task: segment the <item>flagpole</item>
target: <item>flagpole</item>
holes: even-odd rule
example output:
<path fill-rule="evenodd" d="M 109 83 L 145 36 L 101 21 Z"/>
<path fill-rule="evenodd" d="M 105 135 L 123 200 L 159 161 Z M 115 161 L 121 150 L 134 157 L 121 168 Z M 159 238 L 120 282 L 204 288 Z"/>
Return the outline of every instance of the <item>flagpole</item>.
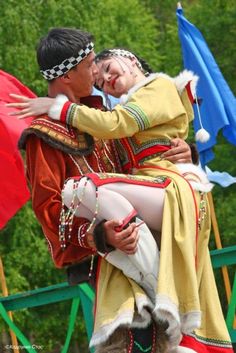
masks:
<path fill-rule="evenodd" d="M 217 249 L 222 249 L 221 237 L 220 236 L 219 229 L 217 221 L 216 216 L 213 199 L 212 193 L 210 192 L 209 191 L 208 196 L 209 203 L 211 214 L 211 216 L 212 226 L 215 238 L 216 245 Z M 229 276 L 227 266 L 226 266 L 221 267 L 224 282 L 226 294 L 228 304 L 230 303 L 231 295 L 232 294 Z M 234 320 L 233 327 L 236 328 L 236 317 L 235 315 Z"/>
<path fill-rule="evenodd" d="M 181 2 L 177 2 L 177 9 L 182 9 L 182 7 Z"/>
<path fill-rule="evenodd" d="M 1 257 L 0 258 L 0 279 L 2 290 L 3 295 L 4 297 L 8 296 L 8 292 L 5 275 L 4 272 L 3 263 Z M 14 353 L 19 353 L 18 343 L 17 338 L 15 334 L 12 330 L 9 330 L 10 332 L 11 339 Z M 12 313 L 10 310 L 8 313 L 9 318 L 13 321 L 13 318 Z"/>
<path fill-rule="evenodd" d="M 218 249 L 222 249 L 222 245 L 221 240 L 219 229 L 216 216 L 214 205 L 212 194 L 211 192 L 208 193 L 208 197 L 210 208 L 211 216 L 212 226 L 215 238 L 216 248 Z M 231 296 L 231 287 L 228 273 L 227 266 L 224 266 L 220 269 L 222 269 L 222 271 L 224 282 L 225 288 L 228 304 L 229 304 Z"/>

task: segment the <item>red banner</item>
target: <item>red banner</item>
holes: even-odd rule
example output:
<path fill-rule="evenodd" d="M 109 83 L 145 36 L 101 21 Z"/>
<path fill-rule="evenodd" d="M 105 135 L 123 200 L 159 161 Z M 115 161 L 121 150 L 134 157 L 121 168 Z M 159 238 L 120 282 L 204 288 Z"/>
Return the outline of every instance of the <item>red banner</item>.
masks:
<path fill-rule="evenodd" d="M 12 98 L 8 94 L 13 93 L 30 97 L 35 97 L 35 94 L 14 77 L 0 69 L 0 230 L 7 222 L 28 200 L 30 196 L 25 177 L 23 161 L 20 153 L 17 148 L 17 143 L 22 132 L 31 122 L 32 118 L 18 120 L 17 117 L 9 116 L 10 112 L 16 110 L 13 108 L 6 107 L 6 103 L 12 102 Z"/>

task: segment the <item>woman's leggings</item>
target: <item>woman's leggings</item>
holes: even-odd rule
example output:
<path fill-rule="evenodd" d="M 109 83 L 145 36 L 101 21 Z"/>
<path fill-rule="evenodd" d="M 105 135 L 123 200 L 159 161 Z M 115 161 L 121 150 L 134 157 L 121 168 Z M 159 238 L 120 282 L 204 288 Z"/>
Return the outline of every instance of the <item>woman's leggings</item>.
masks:
<path fill-rule="evenodd" d="M 75 204 L 81 201 L 75 215 L 79 217 L 84 217 L 92 221 L 92 220 L 97 209 L 96 224 L 103 220 L 118 220 L 124 225 L 130 221 L 130 215 L 137 213 L 135 221 L 138 227 L 139 237 L 136 254 L 128 255 L 117 249 L 106 254 L 106 260 L 123 271 L 125 275 L 133 279 L 143 287 L 153 301 L 154 300 L 156 291 L 159 259 L 159 251 L 153 236 L 148 227 L 154 230 L 161 231 L 163 209 L 165 193 L 165 189 L 140 185 L 119 182 L 109 183 L 98 187 L 96 193 L 96 188 L 92 181 L 83 176 L 77 184 L 75 189 L 74 179 L 72 178 L 67 181 L 64 188 L 64 202 L 67 207 L 70 207 L 75 192 L 76 196 Z M 100 253 L 103 258 L 105 254 Z"/>

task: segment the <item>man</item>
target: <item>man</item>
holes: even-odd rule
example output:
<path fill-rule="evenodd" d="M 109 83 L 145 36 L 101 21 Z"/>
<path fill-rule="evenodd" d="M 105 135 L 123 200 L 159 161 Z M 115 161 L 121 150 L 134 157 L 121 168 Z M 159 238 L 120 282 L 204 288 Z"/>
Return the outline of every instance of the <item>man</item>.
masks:
<path fill-rule="evenodd" d="M 59 227 L 62 207 L 61 194 L 64 182 L 68 178 L 76 175 L 80 175 L 90 172 L 115 172 L 120 171 L 117 156 L 112 141 L 95 140 L 90 136 L 60 123 L 55 123 L 46 116 L 42 116 L 33 121 L 30 127 L 23 132 L 20 141 L 20 146 L 26 149 L 27 176 L 32 188 L 32 203 L 34 211 L 43 229 L 54 262 L 57 267 L 65 267 L 78 262 L 95 254 L 96 250 L 92 235 L 86 232 L 90 222 L 84 218 L 77 218 L 71 225 L 68 219 L 68 226 L 70 237 L 65 238 L 63 230 Z M 54 97 L 61 93 L 66 95 L 72 102 L 81 103 L 101 108 L 101 101 L 95 97 L 86 97 L 91 94 L 97 71 L 94 61 L 95 54 L 93 50 L 92 37 L 89 33 L 67 28 L 56 28 L 49 31 L 48 35 L 40 40 L 37 50 L 37 58 L 40 69 L 44 77 L 48 82 L 48 96 Z M 108 342 L 99 347 L 99 341 L 97 352 L 139 352 L 138 348 L 131 345 L 139 334 L 140 349 L 143 338 L 146 346 L 156 342 L 156 330 L 150 325 L 147 329 L 143 329 L 141 334 L 134 330 L 121 329 L 122 343 L 117 336 L 118 343 L 114 343 L 119 330 L 115 330 L 115 335 L 111 336 L 113 342 Z M 106 238 L 110 240 L 108 245 L 129 253 L 135 252 L 138 240 L 138 234 L 134 223 L 121 232 L 116 232 L 114 228 L 118 224 L 114 221 L 107 221 L 104 225 L 106 233 Z M 190 159 L 189 149 L 178 140 L 173 142 L 174 148 L 165 156 L 170 160 L 176 160 L 176 155 L 179 161 Z M 155 351 L 164 352 L 165 338 L 163 334 L 163 340 Z M 132 291 L 140 292 L 138 287 Z M 116 328 L 120 327 L 118 319 Z M 84 279 L 84 274 L 81 274 L 81 279 Z M 113 343 L 113 348 L 109 345 Z"/>

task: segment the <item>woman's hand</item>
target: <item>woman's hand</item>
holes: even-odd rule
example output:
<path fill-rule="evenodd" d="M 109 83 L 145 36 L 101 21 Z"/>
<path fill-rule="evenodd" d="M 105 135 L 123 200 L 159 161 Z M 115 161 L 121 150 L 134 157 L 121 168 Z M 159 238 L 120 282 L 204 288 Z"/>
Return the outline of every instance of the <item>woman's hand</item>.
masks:
<path fill-rule="evenodd" d="M 6 104 L 6 106 L 15 108 L 20 109 L 19 111 L 15 112 L 11 112 L 9 115 L 19 116 L 17 117 L 20 119 L 26 118 L 32 116 L 36 116 L 48 113 L 49 110 L 54 103 L 55 102 L 55 98 L 42 97 L 38 98 L 29 98 L 27 97 L 14 94 L 9 95 L 17 101 L 14 103 L 10 103 Z"/>

